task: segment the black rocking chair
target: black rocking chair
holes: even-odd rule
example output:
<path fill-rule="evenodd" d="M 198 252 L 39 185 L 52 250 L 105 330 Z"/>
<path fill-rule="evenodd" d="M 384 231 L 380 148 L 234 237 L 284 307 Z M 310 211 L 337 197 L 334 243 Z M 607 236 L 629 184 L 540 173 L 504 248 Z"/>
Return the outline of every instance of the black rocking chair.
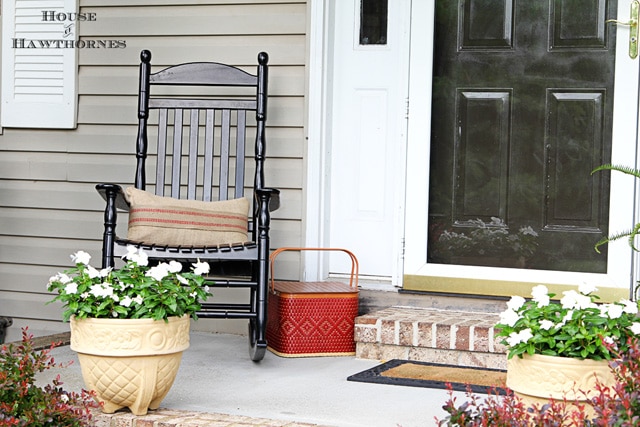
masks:
<path fill-rule="evenodd" d="M 257 75 L 252 75 L 235 67 L 213 62 L 201 62 L 176 65 L 151 74 L 151 53 L 144 49 L 141 54 L 138 111 L 135 188 L 145 191 L 147 184 L 155 188 L 155 195 L 141 194 L 161 204 L 167 199 L 170 204 L 181 198 L 196 204 L 217 205 L 241 200 L 245 195 L 245 142 L 255 134 L 255 167 L 252 192 L 246 195 L 253 203 L 244 202 L 245 212 L 221 227 L 240 229 L 241 237 L 220 243 L 218 238 L 203 242 L 210 235 L 196 230 L 196 243 L 153 241 L 167 230 L 148 233 L 144 239 L 134 239 L 131 234 L 135 209 L 130 190 L 115 184 L 99 184 L 95 187 L 106 201 L 102 256 L 103 267 L 114 266 L 114 258 L 125 255 L 129 244 L 145 250 L 152 262 L 175 260 L 186 263 L 198 260 L 211 262 L 212 268 L 210 287 L 249 288 L 249 302 L 242 304 L 205 302 L 198 316 L 202 318 L 225 318 L 248 319 L 250 356 L 253 361 L 261 361 L 266 351 L 266 329 L 270 212 L 279 206 L 279 190 L 264 187 L 266 109 L 267 105 L 268 55 L 263 52 L 258 55 Z M 117 208 L 130 212 L 127 239 L 116 237 Z M 136 220 L 168 224 L 181 222 L 173 218 L 147 217 L 143 214 L 135 216 Z M 145 171 L 147 157 L 155 166 L 155 182 L 147 183 Z M 157 133 L 157 151 L 148 151 L 147 134 Z M 199 211 L 199 206 L 191 215 L 211 215 L 224 221 L 230 215 Z M 150 111 L 157 112 L 157 119 L 150 120 Z M 206 223 L 216 231 L 218 224 Z M 255 113 L 255 122 L 246 116 Z M 164 197 L 165 190 L 170 191 L 170 197 Z M 212 195 L 214 188 L 218 196 Z M 164 211 L 162 207 L 153 211 Z"/>

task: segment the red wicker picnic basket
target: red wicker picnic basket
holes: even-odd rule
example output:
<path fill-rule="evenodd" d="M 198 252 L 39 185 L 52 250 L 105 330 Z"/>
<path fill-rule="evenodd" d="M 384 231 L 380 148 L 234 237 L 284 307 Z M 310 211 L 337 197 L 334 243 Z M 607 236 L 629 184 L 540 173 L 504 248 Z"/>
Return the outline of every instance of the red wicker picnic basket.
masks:
<path fill-rule="evenodd" d="M 268 297 L 267 330 L 268 349 L 279 356 L 292 357 L 355 355 L 354 328 L 355 319 L 358 314 L 358 261 L 354 254 L 344 248 L 287 248 L 276 249 L 270 257 L 271 275 L 271 285 Z M 277 255 L 285 251 L 307 251 L 305 250 L 341 251 L 350 256 L 352 263 L 351 276 L 349 284 L 337 282 L 310 282 L 274 281 L 274 265 Z"/>

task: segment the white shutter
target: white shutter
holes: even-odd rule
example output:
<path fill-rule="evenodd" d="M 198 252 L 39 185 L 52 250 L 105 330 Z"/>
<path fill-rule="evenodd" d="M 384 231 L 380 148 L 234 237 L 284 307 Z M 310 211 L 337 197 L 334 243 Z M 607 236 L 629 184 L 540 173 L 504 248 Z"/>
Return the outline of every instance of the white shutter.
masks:
<path fill-rule="evenodd" d="M 6 127 L 47 128 L 75 128 L 77 119 L 77 50 L 74 45 L 77 35 L 77 21 L 60 21 L 45 18 L 44 13 L 53 11 L 57 14 L 64 13 L 76 13 L 78 9 L 77 0 L 3 0 L 2 5 L 2 91 L 1 126 Z"/>

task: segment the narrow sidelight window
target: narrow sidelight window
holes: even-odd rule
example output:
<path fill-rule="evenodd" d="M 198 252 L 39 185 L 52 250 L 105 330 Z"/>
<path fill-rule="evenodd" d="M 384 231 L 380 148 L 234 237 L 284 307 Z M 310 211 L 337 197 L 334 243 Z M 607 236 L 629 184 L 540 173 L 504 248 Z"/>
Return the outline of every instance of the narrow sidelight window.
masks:
<path fill-rule="evenodd" d="M 387 26 L 388 4 L 388 0 L 361 0 L 360 7 L 360 28 L 359 45 L 387 45 Z"/>

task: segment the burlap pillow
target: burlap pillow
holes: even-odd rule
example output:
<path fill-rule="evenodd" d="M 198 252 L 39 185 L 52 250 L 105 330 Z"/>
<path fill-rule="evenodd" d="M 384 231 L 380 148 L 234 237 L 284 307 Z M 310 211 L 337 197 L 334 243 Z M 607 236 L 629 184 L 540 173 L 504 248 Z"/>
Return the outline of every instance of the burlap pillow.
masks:
<path fill-rule="evenodd" d="M 247 236 L 249 201 L 245 198 L 214 202 L 207 202 L 191 200 L 181 200 L 169 197 L 161 197 L 129 186 L 124 192 L 130 205 L 128 233 L 127 238 L 133 241 L 159 245 L 182 246 L 214 246 L 222 244 L 241 243 L 247 241 Z"/>

